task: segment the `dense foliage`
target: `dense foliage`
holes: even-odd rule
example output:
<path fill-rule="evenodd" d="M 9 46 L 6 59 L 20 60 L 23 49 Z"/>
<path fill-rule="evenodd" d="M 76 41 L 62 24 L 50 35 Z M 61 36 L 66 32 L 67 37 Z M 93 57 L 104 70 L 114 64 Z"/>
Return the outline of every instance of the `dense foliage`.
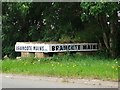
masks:
<path fill-rule="evenodd" d="M 120 8 L 120 6 L 116 3 L 107 3 L 109 2 L 103 3 L 99 3 L 101 2 L 95 3 L 78 3 L 68 2 L 70 3 L 63 2 L 59 3 L 55 2 L 26 2 L 22 3 L 15 2 L 17 3 L 4 2 L 2 5 L 2 22 L 3 20 L 2 36 L 3 48 L 2 46 L 3 56 L 8 55 L 9 57 L 16 56 L 16 54 L 14 50 L 14 46 L 16 42 L 20 41 L 24 42 L 25 41 L 29 42 L 30 41 L 38 41 L 42 42 L 47 41 L 45 42 L 51 41 L 55 41 L 64 43 L 65 42 L 99 42 L 101 45 L 101 49 L 102 49 L 111 56 L 113 57 L 117 57 L 120 53 L 119 54 L 120 48 L 119 50 L 120 46 L 119 44 L 120 40 L 118 39 L 120 34 L 120 26 L 118 22 L 117 21 L 118 17 L 117 16 L 117 12 Z M 108 20 L 110 24 L 107 24 Z"/>

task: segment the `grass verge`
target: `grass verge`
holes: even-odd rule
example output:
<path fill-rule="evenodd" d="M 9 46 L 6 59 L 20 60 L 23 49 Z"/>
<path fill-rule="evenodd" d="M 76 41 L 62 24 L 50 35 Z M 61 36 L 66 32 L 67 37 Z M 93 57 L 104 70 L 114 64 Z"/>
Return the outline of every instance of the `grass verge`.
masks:
<path fill-rule="evenodd" d="M 5 73 L 25 74 L 30 75 L 38 75 L 53 76 L 62 77 L 79 78 L 91 78 L 95 79 L 110 80 L 118 81 L 118 70 L 120 67 L 118 64 L 118 61 L 120 60 L 115 59 L 105 58 L 90 56 L 70 55 L 66 55 L 64 56 L 56 56 L 48 58 L 39 59 L 35 58 L 23 58 L 22 60 L 10 59 L 5 60 L 1 61 L 0 60 L 0 65 L 2 62 L 2 72 Z"/>

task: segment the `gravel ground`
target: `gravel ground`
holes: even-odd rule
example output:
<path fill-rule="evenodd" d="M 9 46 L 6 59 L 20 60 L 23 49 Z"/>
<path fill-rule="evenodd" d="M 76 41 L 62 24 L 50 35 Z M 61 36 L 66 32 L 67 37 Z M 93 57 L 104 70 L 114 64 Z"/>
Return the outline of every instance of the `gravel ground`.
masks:
<path fill-rule="evenodd" d="M 94 79 L 78 79 L 64 78 L 53 77 L 39 76 L 31 76 L 25 75 L 11 74 L 2 74 L 2 80 L 6 80 L 4 78 L 16 79 L 27 80 L 41 81 L 45 81 L 57 83 L 57 82 L 62 83 L 68 83 L 73 84 L 71 83 L 78 85 L 76 84 L 80 85 L 84 85 L 85 87 L 85 85 L 91 87 L 91 88 L 95 87 L 102 88 L 118 88 L 118 82 L 112 81 L 106 81 Z"/>

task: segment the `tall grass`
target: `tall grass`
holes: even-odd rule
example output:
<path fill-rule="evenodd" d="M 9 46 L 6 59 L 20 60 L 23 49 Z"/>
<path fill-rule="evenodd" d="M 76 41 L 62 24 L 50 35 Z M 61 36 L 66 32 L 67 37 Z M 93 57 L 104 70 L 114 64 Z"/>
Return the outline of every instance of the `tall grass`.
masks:
<path fill-rule="evenodd" d="M 119 64 L 118 66 L 118 61 L 117 59 L 103 58 L 99 56 L 84 56 L 76 55 L 77 54 L 73 55 L 57 56 L 55 56 L 48 58 L 39 59 L 35 58 L 24 58 L 21 60 L 14 60 L 16 59 L 10 60 L 4 60 L 0 62 L 1 64 L 2 62 L 2 72 L 5 73 L 13 73 L 20 74 L 37 75 L 53 76 L 62 77 L 79 78 L 90 78 L 106 80 L 113 80 L 117 81 L 118 79 L 118 68 L 120 68 Z"/>

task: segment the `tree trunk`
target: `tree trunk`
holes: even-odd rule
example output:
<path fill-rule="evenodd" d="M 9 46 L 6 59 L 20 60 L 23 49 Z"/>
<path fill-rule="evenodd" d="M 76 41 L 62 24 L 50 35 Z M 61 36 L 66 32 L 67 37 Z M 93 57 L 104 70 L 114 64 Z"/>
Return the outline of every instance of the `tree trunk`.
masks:
<path fill-rule="evenodd" d="M 108 38 L 109 34 L 108 36 L 104 31 L 103 34 L 103 40 L 107 49 L 109 50 L 109 36 Z"/>
<path fill-rule="evenodd" d="M 112 57 L 116 57 L 117 53 L 116 48 L 116 42 L 117 44 L 116 38 L 117 40 L 116 35 L 116 31 L 115 26 L 113 22 L 111 22 L 110 27 L 110 40 L 109 38 L 110 46 L 110 53 Z"/>
<path fill-rule="evenodd" d="M 103 43 L 105 46 L 107 54 L 111 53 L 110 52 L 109 38 L 110 34 L 107 23 L 106 22 L 106 16 L 101 16 L 99 17 L 99 21 L 98 21 L 100 26 L 101 26 L 103 37 L 102 35 L 103 41 Z"/>

